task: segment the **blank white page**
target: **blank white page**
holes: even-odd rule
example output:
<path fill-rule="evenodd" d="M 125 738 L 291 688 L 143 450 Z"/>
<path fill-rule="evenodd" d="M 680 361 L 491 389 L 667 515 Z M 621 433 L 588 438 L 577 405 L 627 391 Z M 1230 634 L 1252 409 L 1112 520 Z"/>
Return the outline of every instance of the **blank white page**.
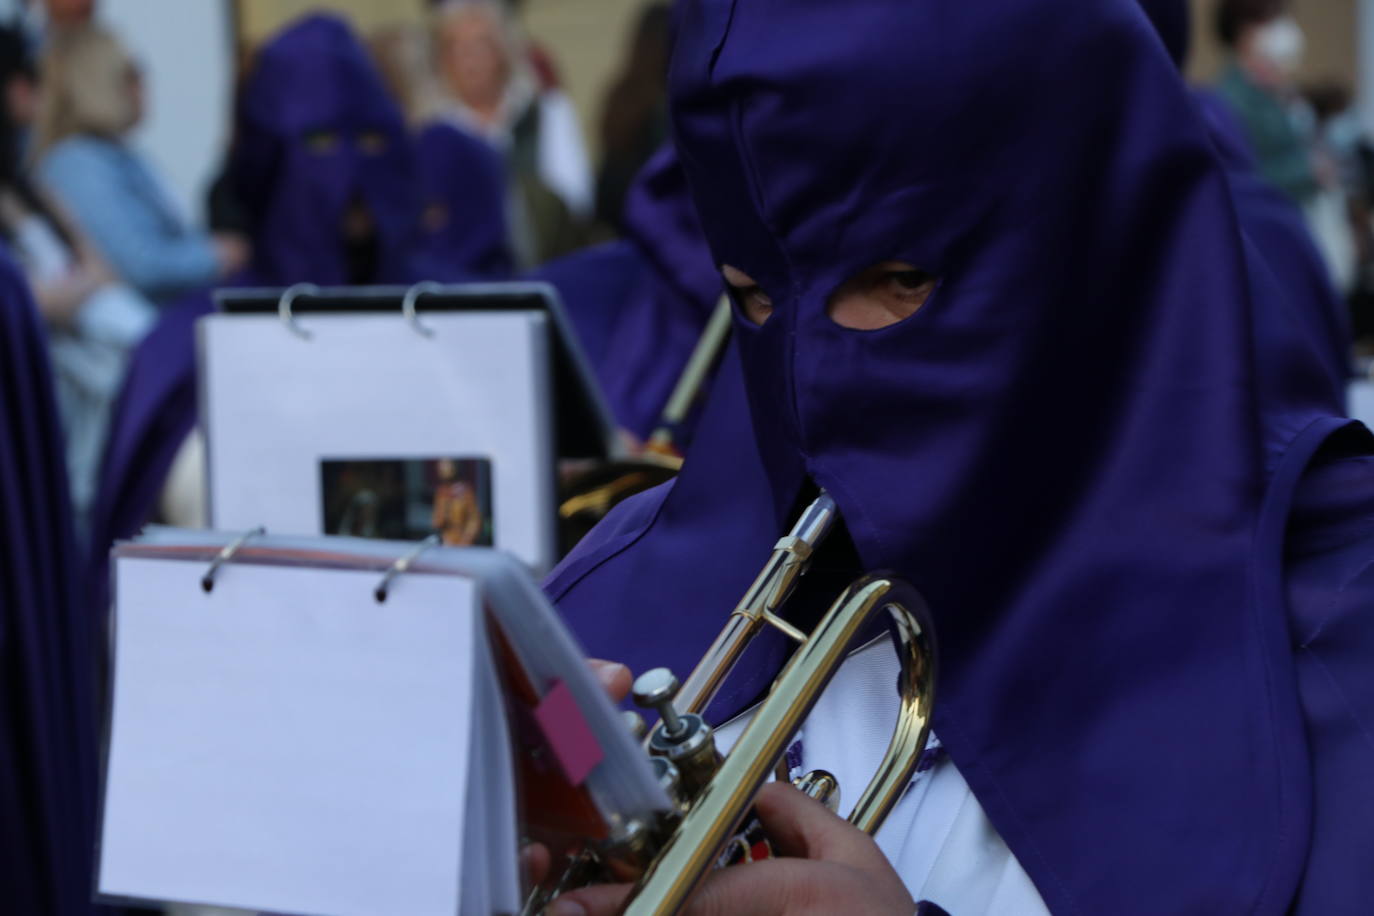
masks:
<path fill-rule="evenodd" d="M 211 315 L 200 322 L 203 417 L 207 435 L 211 527 L 221 530 L 247 530 L 260 525 L 277 534 L 322 535 L 321 460 L 375 460 L 479 457 L 491 460 L 494 545 L 512 552 L 538 572 L 548 571 L 554 561 L 556 503 L 547 317 L 540 312 L 427 313 L 423 320 L 434 336 L 421 336 L 398 314 L 303 315 L 298 320 L 311 339 L 292 334 L 274 315 Z"/>
<path fill-rule="evenodd" d="M 477 588 L 472 580 L 454 576 L 409 574 L 395 580 L 385 605 L 374 601 L 378 572 L 227 564 L 208 595 L 199 587 L 204 562 L 124 557 L 117 560 L 116 676 L 98 886 L 107 895 L 213 904 L 301 914 L 456 914 L 463 866 L 484 868 L 484 851 L 462 849 L 477 634 Z"/>

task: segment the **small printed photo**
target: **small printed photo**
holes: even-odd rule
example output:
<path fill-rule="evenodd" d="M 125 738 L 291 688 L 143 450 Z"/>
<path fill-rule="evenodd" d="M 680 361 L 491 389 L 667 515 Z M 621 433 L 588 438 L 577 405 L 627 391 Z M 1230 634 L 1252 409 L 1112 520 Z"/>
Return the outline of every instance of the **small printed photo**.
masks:
<path fill-rule="evenodd" d="M 393 540 L 420 540 L 438 532 L 444 544 L 452 546 L 489 546 L 494 543 L 491 491 L 491 461 L 485 458 L 461 457 L 453 458 L 323 459 L 320 464 L 323 499 L 323 527 L 325 534 Z"/>

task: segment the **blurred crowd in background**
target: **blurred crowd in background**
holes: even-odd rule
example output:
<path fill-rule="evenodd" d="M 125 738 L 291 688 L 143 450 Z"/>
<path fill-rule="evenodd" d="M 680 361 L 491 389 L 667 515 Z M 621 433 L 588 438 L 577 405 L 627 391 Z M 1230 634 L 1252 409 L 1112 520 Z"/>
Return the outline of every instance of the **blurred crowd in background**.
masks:
<path fill-rule="evenodd" d="M 5 90 L 0 130 L 0 238 L 25 271 L 49 334 L 78 528 L 87 527 L 96 497 L 109 420 L 132 352 L 166 314 L 220 286 L 391 283 L 569 276 L 562 259 L 589 251 L 627 232 L 626 199 L 645 165 L 668 140 L 665 95 L 671 39 L 669 2 L 648 2 L 624 44 L 618 76 L 606 89 L 599 124 L 585 125 L 560 82 L 557 54 L 524 36 L 516 0 L 433 0 L 426 23 L 358 35 L 344 19 L 325 14 L 308 17 L 240 55 L 232 137 L 201 215 L 183 214 L 169 199 L 162 177 L 127 139 L 144 114 L 145 78 L 176 80 L 177 73 L 146 75 L 116 35 L 101 24 L 97 0 L 30 0 L 0 34 L 0 76 Z M 1215 30 L 1229 57 L 1210 95 L 1238 122 L 1265 179 L 1302 212 L 1348 313 L 1359 353 L 1374 354 L 1374 153 L 1354 112 L 1349 86 L 1298 84 L 1305 37 L 1281 0 L 1224 0 L 1216 5 Z M 578 313 L 577 300 L 613 294 L 580 280 L 563 291 L 595 362 L 613 332 Z M 621 425 L 641 436 L 644 420 L 625 407 Z M 593 164 L 584 138 L 598 131 L 601 162 Z M 712 297 L 709 262 L 699 266 L 707 301 Z"/>
<path fill-rule="evenodd" d="M 108 421 L 130 353 L 168 310 L 214 286 L 237 285 L 343 284 L 510 278 L 617 235 L 623 203 L 635 173 L 666 140 L 665 89 L 669 42 L 667 2 L 648 3 L 628 40 L 621 76 L 608 88 L 601 129 L 602 163 L 594 168 L 584 143 L 584 126 L 560 83 L 557 61 L 546 49 L 521 37 L 517 5 L 496 0 L 431 2 L 428 25 L 356 36 L 345 21 L 324 14 L 296 24 L 275 39 L 241 53 L 232 139 L 201 215 L 180 213 L 157 170 L 128 140 L 143 116 L 146 75 L 117 35 L 102 25 L 96 0 L 33 0 L 15 20 L 0 29 L 0 75 L 5 91 L 0 131 L 0 238 L 23 267 L 49 331 L 75 507 L 83 524 L 92 508 Z"/>

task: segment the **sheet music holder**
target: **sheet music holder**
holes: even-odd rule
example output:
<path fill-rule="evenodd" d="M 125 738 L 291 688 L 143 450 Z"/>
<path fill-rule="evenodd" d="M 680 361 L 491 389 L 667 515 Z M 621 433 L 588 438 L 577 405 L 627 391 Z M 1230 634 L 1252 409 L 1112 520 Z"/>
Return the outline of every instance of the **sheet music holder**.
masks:
<path fill-rule="evenodd" d="M 144 538 L 115 548 L 115 650 L 97 874 L 97 892 L 107 901 L 184 902 L 303 914 L 514 913 L 520 909 L 517 849 L 520 837 L 552 829 L 593 837 L 669 807 L 647 760 L 587 667 L 581 651 L 520 562 L 500 551 L 338 538 L 310 538 L 151 529 Z"/>
<path fill-rule="evenodd" d="M 213 528 L 239 529 L 263 522 L 273 531 L 307 534 L 357 534 L 415 540 L 447 524 L 446 543 L 492 544 L 510 550 L 536 570 L 547 571 L 557 557 L 556 467 L 558 458 L 605 458 L 619 447 L 610 415 L 551 286 L 530 283 L 448 286 L 427 283 L 404 287 L 221 291 L 218 311 L 198 324 L 203 428 L 207 437 L 209 518 Z"/>
<path fill-rule="evenodd" d="M 423 327 L 425 313 L 531 311 L 547 315 L 553 332 L 552 362 L 556 453 L 561 458 L 607 459 L 622 452 L 614 417 L 562 304 L 558 291 L 548 283 L 520 281 L 500 283 L 460 284 L 421 283 L 414 287 L 376 286 L 324 288 L 301 293 L 292 299 L 291 310 L 308 326 L 308 316 L 325 314 L 396 313 L 411 294 L 419 326 Z M 213 296 L 218 310 L 226 314 L 278 314 L 283 290 L 271 288 L 218 289 Z"/>

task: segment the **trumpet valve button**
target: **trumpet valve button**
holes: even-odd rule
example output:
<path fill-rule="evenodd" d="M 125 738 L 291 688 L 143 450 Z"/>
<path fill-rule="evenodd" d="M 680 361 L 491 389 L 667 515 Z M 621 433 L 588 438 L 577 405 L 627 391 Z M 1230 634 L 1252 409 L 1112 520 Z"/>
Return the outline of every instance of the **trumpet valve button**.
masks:
<path fill-rule="evenodd" d="M 655 709 L 660 715 L 664 732 L 671 738 L 684 734 L 685 726 L 672 702 L 680 686 L 678 679 L 668 668 L 655 668 L 643 673 L 633 683 L 633 697 L 636 704 L 642 707 Z"/>
<path fill-rule="evenodd" d="M 830 772 L 818 769 L 809 771 L 792 782 L 794 786 L 808 796 L 822 803 L 834 813 L 838 813 L 840 801 L 840 789 L 837 778 Z"/>

